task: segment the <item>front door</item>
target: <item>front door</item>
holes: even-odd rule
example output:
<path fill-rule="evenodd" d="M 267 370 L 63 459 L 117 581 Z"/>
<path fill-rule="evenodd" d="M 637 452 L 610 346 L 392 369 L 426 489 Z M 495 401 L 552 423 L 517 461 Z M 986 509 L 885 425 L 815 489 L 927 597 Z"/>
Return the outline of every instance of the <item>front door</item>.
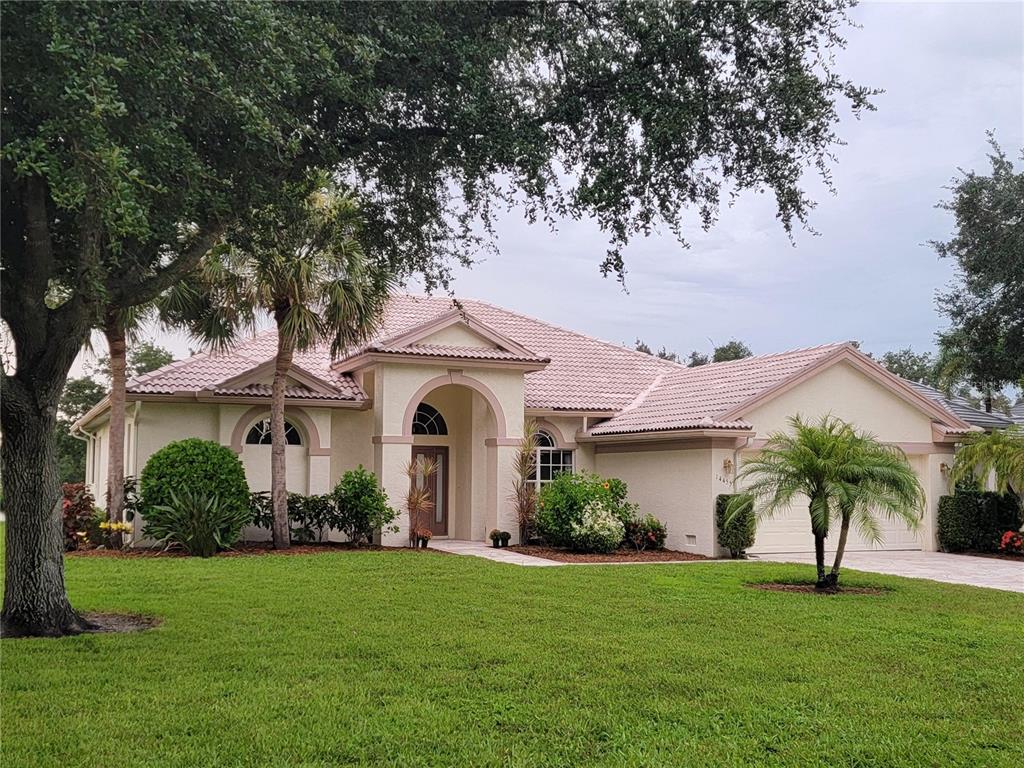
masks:
<path fill-rule="evenodd" d="M 437 470 L 433 476 L 426 480 L 426 486 L 430 494 L 433 509 L 429 512 L 431 533 L 436 536 L 448 536 L 448 530 L 448 448 L 443 446 L 413 446 L 412 457 L 414 462 L 425 460 L 435 462 Z M 419 476 L 417 481 L 421 488 L 425 479 Z"/>

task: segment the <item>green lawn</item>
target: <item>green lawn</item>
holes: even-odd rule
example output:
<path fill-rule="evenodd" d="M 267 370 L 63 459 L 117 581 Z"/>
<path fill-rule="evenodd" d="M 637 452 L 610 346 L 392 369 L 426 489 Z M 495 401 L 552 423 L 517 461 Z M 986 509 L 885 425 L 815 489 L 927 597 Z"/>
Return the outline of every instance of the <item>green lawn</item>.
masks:
<path fill-rule="evenodd" d="M 747 580 L 810 578 L 808 567 L 736 563 L 531 569 L 460 557 L 407 551 L 323 554 L 310 556 L 142 560 L 68 559 L 67 574 L 71 597 L 79 609 L 139 612 L 163 617 L 161 628 L 133 635 L 2 641 L 2 765 L 15 766 L 402 765 L 1020 765 L 1024 755 L 1024 595 L 861 574 L 847 583 L 891 587 L 885 596 L 822 597 L 745 589 Z"/>

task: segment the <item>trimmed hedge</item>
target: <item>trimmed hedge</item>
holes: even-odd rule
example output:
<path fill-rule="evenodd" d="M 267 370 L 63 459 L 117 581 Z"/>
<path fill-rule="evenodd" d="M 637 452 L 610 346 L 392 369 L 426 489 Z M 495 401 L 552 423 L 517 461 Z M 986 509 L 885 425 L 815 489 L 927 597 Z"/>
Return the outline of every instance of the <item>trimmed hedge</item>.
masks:
<path fill-rule="evenodd" d="M 140 477 L 141 513 L 145 518 L 147 510 L 157 506 L 175 506 L 171 491 L 180 494 L 184 489 L 202 497 L 217 496 L 221 507 L 229 511 L 249 508 L 249 490 L 243 466 L 237 455 L 229 448 L 207 440 L 191 438 L 169 443 L 150 457 Z"/>
<path fill-rule="evenodd" d="M 721 494 L 716 497 L 715 508 L 715 519 L 718 532 L 717 538 L 719 545 L 728 550 L 732 558 L 744 558 L 746 550 L 754 544 L 756 532 L 756 519 L 754 513 L 753 498 L 746 494 Z M 728 504 L 734 497 L 746 498 L 746 502 L 739 502 L 744 505 L 727 525 L 726 521 Z"/>
<path fill-rule="evenodd" d="M 943 551 L 952 552 L 974 551 L 985 552 L 997 552 L 1003 533 L 1009 530 L 1018 530 L 1022 525 L 1020 501 L 1011 494 L 999 494 L 992 492 L 963 489 L 957 489 L 954 495 L 947 495 L 940 498 L 937 518 L 939 546 Z"/>

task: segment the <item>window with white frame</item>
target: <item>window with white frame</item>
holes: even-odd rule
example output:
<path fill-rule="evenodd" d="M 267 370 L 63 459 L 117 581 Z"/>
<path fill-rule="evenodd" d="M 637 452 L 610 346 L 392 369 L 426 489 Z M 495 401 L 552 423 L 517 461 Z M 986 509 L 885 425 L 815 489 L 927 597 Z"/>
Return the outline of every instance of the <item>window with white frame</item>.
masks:
<path fill-rule="evenodd" d="M 531 479 L 537 490 L 560 474 L 574 472 L 574 451 L 559 448 L 550 433 L 544 430 L 539 430 L 536 435 L 537 449 L 536 447 L 535 470 Z"/>
<path fill-rule="evenodd" d="M 245 443 L 249 445 L 270 445 L 272 441 L 271 427 L 269 418 L 264 418 L 253 425 L 247 433 Z M 286 445 L 302 445 L 301 437 L 298 431 L 289 421 L 285 421 L 285 441 Z"/>

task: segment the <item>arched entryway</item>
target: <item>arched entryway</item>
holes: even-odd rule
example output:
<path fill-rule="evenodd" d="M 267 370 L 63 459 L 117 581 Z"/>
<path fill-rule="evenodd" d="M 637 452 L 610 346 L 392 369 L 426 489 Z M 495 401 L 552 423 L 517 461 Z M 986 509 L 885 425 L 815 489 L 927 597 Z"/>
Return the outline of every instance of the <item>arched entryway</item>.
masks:
<path fill-rule="evenodd" d="M 495 394 L 482 383 L 469 377 L 449 375 L 425 382 L 409 401 L 403 422 L 403 434 L 411 443 L 408 456 L 411 460 L 423 459 L 433 462 L 437 469 L 434 478 L 417 480 L 430 492 L 434 505 L 427 520 L 421 521 L 435 537 L 478 539 L 486 535 L 485 526 L 495 526 L 496 483 L 495 479 L 496 463 L 493 455 L 498 438 L 504 438 L 506 433 L 504 412 Z"/>

